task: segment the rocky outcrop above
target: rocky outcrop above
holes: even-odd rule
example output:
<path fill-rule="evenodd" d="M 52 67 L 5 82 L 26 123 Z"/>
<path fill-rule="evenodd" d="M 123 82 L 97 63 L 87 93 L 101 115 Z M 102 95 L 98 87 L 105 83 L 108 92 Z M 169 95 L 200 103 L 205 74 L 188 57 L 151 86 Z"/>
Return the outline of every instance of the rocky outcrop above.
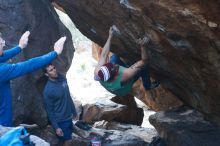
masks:
<path fill-rule="evenodd" d="M 205 120 L 203 115 L 197 111 L 189 108 L 187 107 L 183 107 L 175 109 L 165 112 L 159 112 L 154 115 L 150 116 L 149 120 L 151 124 L 155 127 L 160 136 L 165 139 L 167 145 L 170 146 L 219 146 L 220 144 L 220 128 L 213 124 Z"/>
<path fill-rule="evenodd" d="M 130 63 L 132 63 L 140 59 L 140 53 L 139 46 L 135 43 L 138 38 L 147 35 L 151 37 L 151 42 L 148 48 L 150 59 L 151 72 L 154 77 L 161 80 L 161 86 L 170 91 L 187 104 L 201 111 L 206 114 L 208 118 L 220 123 L 220 89 L 220 73 L 219 69 L 220 59 L 220 31 L 219 27 L 220 23 L 220 19 L 219 15 L 220 11 L 219 7 L 220 3 L 219 0 L 206 1 L 192 0 L 185 1 L 165 0 L 156 1 L 152 0 L 147 1 L 125 0 L 104 1 L 96 0 L 53 0 L 65 10 L 82 33 L 101 46 L 105 43 L 108 33 L 108 29 L 114 23 L 120 31 L 120 35 L 114 41 L 111 51 L 118 54 Z"/>
<path fill-rule="evenodd" d="M 64 73 L 70 66 L 74 51 L 72 43 L 71 35 L 65 27 L 60 21 L 49 1 L 41 0 L 30 0 L 26 1 L 20 0 L 9 0 L 5 1 L 1 0 L 0 3 L 0 16 L 1 20 L 0 25 L 0 31 L 6 41 L 6 49 L 16 46 L 20 37 L 25 31 L 29 30 L 31 33 L 28 46 L 21 54 L 12 59 L 12 62 L 15 63 L 21 61 L 47 53 L 53 49 L 54 42 L 62 36 L 66 35 L 68 39 L 67 40 L 63 54 L 55 61 L 55 63 L 60 71 Z M 36 123 L 40 125 L 45 125 L 47 122 L 46 113 L 43 107 L 41 93 L 42 95 L 43 82 L 37 82 L 43 74 L 42 70 L 31 74 L 17 79 L 11 82 L 13 93 L 14 124 L 25 123 Z"/>

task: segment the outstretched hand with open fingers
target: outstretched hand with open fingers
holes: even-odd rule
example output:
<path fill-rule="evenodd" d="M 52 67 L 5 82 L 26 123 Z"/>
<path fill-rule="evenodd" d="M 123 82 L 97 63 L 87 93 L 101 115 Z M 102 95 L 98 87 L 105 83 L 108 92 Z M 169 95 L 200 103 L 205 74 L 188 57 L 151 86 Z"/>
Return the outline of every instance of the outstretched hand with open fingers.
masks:
<path fill-rule="evenodd" d="M 28 42 L 28 38 L 30 34 L 30 31 L 26 31 L 21 37 L 19 41 L 19 46 L 22 50 L 23 49 L 26 47 L 27 47 Z"/>
<path fill-rule="evenodd" d="M 66 41 L 66 35 L 65 37 L 61 37 L 60 39 L 55 42 L 54 47 L 54 51 L 56 51 L 59 56 L 61 53 L 62 53 L 65 41 Z"/>

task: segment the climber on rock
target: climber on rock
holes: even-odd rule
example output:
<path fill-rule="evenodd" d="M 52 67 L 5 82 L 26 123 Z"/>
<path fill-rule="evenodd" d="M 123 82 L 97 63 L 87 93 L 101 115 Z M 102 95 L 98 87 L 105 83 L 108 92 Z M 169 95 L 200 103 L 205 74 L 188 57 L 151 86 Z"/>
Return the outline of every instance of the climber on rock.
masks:
<path fill-rule="evenodd" d="M 110 49 L 112 39 L 114 35 L 119 35 L 119 30 L 115 27 L 117 26 L 111 26 L 109 30 L 109 35 L 107 40 L 102 50 L 100 58 L 94 72 L 94 78 L 97 82 L 98 80 L 102 86 L 110 92 L 118 96 L 124 96 L 128 94 L 131 90 L 134 83 L 140 78 L 141 76 L 143 85 L 146 90 L 153 89 L 160 85 L 158 81 L 151 82 L 149 73 L 148 68 L 148 57 L 147 53 L 146 46 L 150 40 L 146 35 L 143 39 L 140 39 L 136 42 L 140 45 L 141 51 L 141 60 L 137 61 L 136 63 L 129 67 L 126 67 L 126 63 L 123 62 L 120 58 L 120 57 L 114 54 L 110 57 L 110 61 L 107 63 L 104 61 L 107 59 Z"/>

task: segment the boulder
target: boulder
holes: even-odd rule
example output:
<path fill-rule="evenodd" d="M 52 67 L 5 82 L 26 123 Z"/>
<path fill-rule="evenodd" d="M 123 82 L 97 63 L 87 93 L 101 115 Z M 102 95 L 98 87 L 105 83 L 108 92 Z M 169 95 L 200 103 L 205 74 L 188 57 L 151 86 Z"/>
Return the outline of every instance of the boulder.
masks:
<path fill-rule="evenodd" d="M 171 92 L 168 89 L 164 88 L 162 84 L 158 87 L 157 88 L 152 90 L 148 90 L 146 91 L 143 86 L 141 80 L 138 80 L 134 85 L 132 90 L 132 94 L 148 106 L 149 109 L 156 111 L 161 111 L 171 109 L 175 107 L 179 107 L 179 106 L 183 105 L 183 102 L 176 96 Z"/>
<path fill-rule="evenodd" d="M 130 124 L 126 124 L 117 122 L 99 121 L 100 122 L 96 122 L 94 125 L 95 128 L 110 130 L 115 130 L 123 132 L 125 134 L 130 134 L 136 136 L 140 138 L 146 142 L 149 143 L 154 138 L 152 137 L 158 136 L 158 134 L 154 128 L 146 128 L 135 125 Z"/>
<path fill-rule="evenodd" d="M 121 125 L 118 123 L 114 123 L 112 124 L 108 122 L 103 121 L 95 123 L 94 127 L 87 131 L 77 128 L 77 131 L 74 127 L 75 130 L 72 134 L 72 146 L 90 146 L 92 141 L 92 139 L 97 139 L 96 140 L 101 142 L 101 145 L 108 146 L 135 146 L 139 145 L 142 146 L 146 146 L 151 140 L 155 135 L 157 135 L 156 131 L 153 129 L 142 128 L 138 126 L 130 125 L 125 124 Z M 33 129 L 32 128 L 31 133 L 35 133 L 35 134 L 49 142 L 51 146 L 60 146 L 61 144 L 58 139 L 52 127 L 48 126 L 42 129 Z M 105 125 L 110 125 L 108 126 Z"/>
<path fill-rule="evenodd" d="M 117 115 L 114 119 L 114 121 L 130 124 L 138 125 L 140 126 L 142 124 L 144 115 L 144 112 L 142 108 L 137 107 L 136 101 L 134 100 L 134 96 L 130 94 L 127 95 L 122 97 L 116 96 L 111 99 L 113 101 L 116 103 L 124 105 L 126 105 L 126 108 L 125 108 L 119 113 Z"/>
<path fill-rule="evenodd" d="M 220 124 L 220 83 L 220 73 L 219 69 L 220 61 L 220 31 L 219 27 L 220 21 L 219 12 L 220 14 L 219 4 L 219 0 L 206 1 L 194 0 L 181 1 L 171 0 L 154 1 L 120 0 L 109 1 L 91 0 L 53 0 L 61 7 L 62 7 L 83 34 L 102 47 L 107 39 L 109 27 L 114 24 L 120 30 L 120 35 L 114 38 L 111 51 L 122 57 L 131 64 L 140 59 L 140 50 L 136 40 L 145 35 L 150 36 L 151 40 L 148 46 L 148 50 L 150 61 L 150 65 L 152 77 L 161 81 L 161 86 L 183 101 L 186 104 L 193 107 L 206 114 L 206 117 Z"/>
<path fill-rule="evenodd" d="M 151 115 L 149 119 L 151 124 L 155 127 L 158 133 L 165 141 L 168 146 L 219 146 L 220 144 L 220 128 L 216 125 L 206 120 L 202 114 L 196 110 L 188 107 L 180 107 L 182 108 L 177 108 L 164 112 L 159 112 L 153 115 Z"/>
<path fill-rule="evenodd" d="M 100 98 L 100 100 L 93 104 L 87 104 L 83 106 L 83 111 L 82 120 L 89 123 L 92 123 L 96 121 L 106 120 L 109 121 L 113 120 L 114 118 L 118 116 L 118 115 L 122 110 L 126 108 L 126 106 L 115 103 L 110 100 L 106 99 L 101 100 Z"/>

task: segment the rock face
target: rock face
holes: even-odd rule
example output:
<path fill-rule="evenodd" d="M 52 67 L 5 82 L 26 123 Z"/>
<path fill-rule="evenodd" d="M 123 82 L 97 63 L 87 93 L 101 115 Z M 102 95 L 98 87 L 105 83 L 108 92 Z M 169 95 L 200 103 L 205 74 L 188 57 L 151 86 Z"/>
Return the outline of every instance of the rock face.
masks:
<path fill-rule="evenodd" d="M 83 109 L 82 120 L 89 123 L 94 123 L 92 122 L 104 120 L 110 121 L 117 117 L 119 113 L 126 109 L 126 106 L 119 104 L 113 102 L 107 99 L 103 100 L 101 100 L 94 104 L 87 104 L 83 106 Z"/>
<path fill-rule="evenodd" d="M 158 134 L 155 129 L 148 128 L 144 128 L 139 126 L 127 124 L 124 124 L 116 122 L 99 121 L 94 124 L 94 127 L 102 129 L 111 130 L 117 130 L 123 132 L 125 134 L 130 134 L 138 137 L 142 139 L 146 142 L 148 143 L 152 141 L 152 138 L 158 135 Z"/>
<path fill-rule="evenodd" d="M 187 107 L 183 107 L 164 112 L 159 112 L 154 115 L 150 116 L 149 120 L 150 120 L 151 124 L 153 124 L 161 137 L 165 139 L 168 146 L 219 146 L 220 144 L 220 128 L 205 120 L 203 115 L 195 110 L 191 109 Z"/>
<path fill-rule="evenodd" d="M 28 45 L 21 54 L 12 59 L 13 64 L 14 63 L 47 53 L 53 49 L 53 45 L 56 40 L 62 36 L 66 35 L 68 39 L 67 40 L 63 54 L 57 59 L 55 63 L 60 71 L 64 73 L 70 66 L 74 51 L 70 34 L 68 31 L 60 21 L 49 1 L 41 0 L 30 0 L 26 1 L 18 0 L 0 0 L 0 16 L 1 20 L 0 25 L 0 31 L 3 35 L 3 37 L 6 41 L 7 48 L 10 48 L 16 46 L 21 35 L 21 34 L 27 30 L 31 32 Z M 17 79 L 11 82 L 13 93 L 14 124 L 18 124 L 23 122 L 26 123 L 36 123 L 43 126 L 47 122 L 46 113 L 43 107 L 41 91 L 43 87 L 43 82 L 37 82 L 43 74 L 42 70 L 31 74 Z"/>
<path fill-rule="evenodd" d="M 151 109 L 155 111 L 160 111 L 167 110 L 172 108 L 181 106 L 184 103 L 176 97 L 173 93 L 161 86 L 160 86 L 153 90 L 150 90 L 146 91 L 143 86 L 141 80 L 139 80 L 134 84 L 132 92 L 133 94 L 133 95 L 142 101 Z"/>
<path fill-rule="evenodd" d="M 94 122 L 103 120 L 110 121 L 115 121 L 130 124 L 138 125 L 140 126 L 142 124 L 144 115 L 144 112 L 142 108 L 138 108 L 135 101 L 133 96 L 129 95 L 125 97 L 115 97 L 110 100 L 108 99 L 101 99 L 97 102 L 93 104 L 87 104 L 83 106 L 82 113 L 82 120 L 89 123 L 94 123 Z"/>
<path fill-rule="evenodd" d="M 72 133 L 72 141 L 71 145 L 74 146 L 91 146 L 91 138 L 94 137 L 101 141 L 101 145 L 108 146 L 138 146 L 136 145 L 142 146 L 146 146 L 151 142 L 153 137 L 157 136 L 157 131 L 156 133 L 155 129 L 145 128 L 138 126 L 126 124 L 122 124 L 115 122 L 100 121 L 95 123 L 91 130 L 86 131 L 81 129 L 75 130 L 77 129 L 74 129 L 74 133 Z M 32 129 L 30 132 L 44 139 L 49 142 L 51 146 L 58 146 L 62 145 L 59 141 L 54 131 L 51 126 L 48 126 L 43 129 Z"/>
<path fill-rule="evenodd" d="M 219 0 L 206 1 L 192 0 L 177 1 L 175 0 L 146 1 L 142 0 L 116 0 L 112 1 L 88 0 L 53 0 L 65 10 L 82 33 L 98 44 L 103 46 L 108 34 L 108 29 L 114 23 L 120 31 L 121 35 L 115 40 L 111 51 L 119 55 L 132 63 L 140 58 L 140 51 L 138 45 L 134 42 L 139 38 L 146 34 L 150 36 L 152 41 L 149 45 L 150 63 L 152 74 L 161 80 L 162 86 L 170 91 L 181 99 L 187 104 L 198 109 L 207 115 L 211 119 L 220 123 L 220 89 L 220 72 L 219 68 L 220 60 L 220 31 L 219 27 L 220 23 L 220 19 L 219 15 L 220 11 L 219 7 L 220 3 Z"/>
<path fill-rule="evenodd" d="M 119 113 L 117 115 L 114 119 L 114 121 L 130 124 L 139 125 L 140 127 L 143 121 L 144 113 L 144 112 L 142 108 L 137 107 L 136 101 L 134 100 L 134 96 L 129 94 L 124 97 L 122 97 L 116 96 L 111 99 L 113 101 L 116 103 L 124 105 L 126 105 L 126 108 L 124 109 Z"/>

